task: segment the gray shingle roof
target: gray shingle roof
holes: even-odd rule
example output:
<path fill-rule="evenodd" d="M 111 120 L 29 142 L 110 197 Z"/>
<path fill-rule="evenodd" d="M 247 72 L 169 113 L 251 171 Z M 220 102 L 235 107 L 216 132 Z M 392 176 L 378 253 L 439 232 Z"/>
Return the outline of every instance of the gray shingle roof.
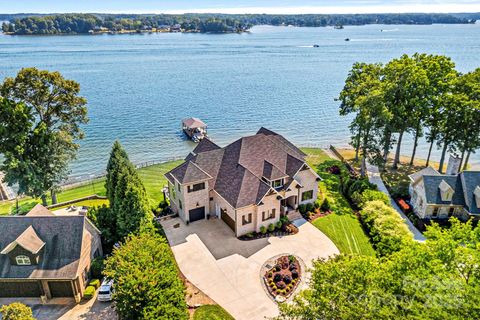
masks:
<path fill-rule="evenodd" d="M 425 168 L 408 176 L 412 182 L 417 182 L 422 176 L 427 175 L 440 175 L 440 173 L 432 167 L 429 166 Z"/>
<path fill-rule="evenodd" d="M 477 206 L 476 201 L 474 194 L 475 188 L 480 185 L 480 171 L 463 171 L 460 175 L 461 180 L 465 198 L 465 202 L 468 208 L 470 213 L 476 214 L 480 214 L 480 210 Z"/>
<path fill-rule="evenodd" d="M 84 231 L 84 227 L 86 220 L 86 216 L 56 216 L 52 217 L 42 216 L 2 216 L 0 220 L 0 250 L 2 250 L 9 244 L 14 241 L 26 230 L 32 226 L 38 236 L 45 244 L 44 248 L 41 252 L 40 265 L 18 266 L 10 264 L 8 256 L 4 254 L 0 254 L 0 278 L 62 279 L 72 279 L 76 278 L 78 269 Z"/>
<path fill-rule="evenodd" d="M 35 231 L 32 226 L 30 226 L 13 241 L 4 248 L 1 252 L 1 254 L 6 254 L 12 250 L 16 245 L 19 245 L 26 250 L 33 254 L 37 254 L 42 248 L 45 244 Z"/>
<path fill-rule="evenodd" d="M 446 204 L 460 205 L 464 206 L 465 202 L 463 194 L 463 189 L 461 183 L 460 178 L 456 176 L 440 175 L 424 175 L 423 177 L 425 189 L 427 203 L 432 204 Z M 451 201 L 443 201 L 441 197 L 441 193 L 439 187 L 442 181 L 444 181 L 454 190 L 454 194 Z"/>
<path fill-rule="evenodd" d="M 195 155 L 200 153 L 214 150 L 219 149 L 221 148 L 209 139 L 207 138 L 205 138 L 201 140 L 200 141 L 191 153 L 195 154 Z"/>
<path fill-rule="evenodd" d="M 205 142 L 204 146 L 196 148 L 193 153 L 188 156 L 185 163 L 166 174 L 167 179 L 173 179 L 169 176 L 172 175 L 183 184 L 190 180 L 184 178 L 194 173 L 187 174 L 188 168 L 194 163 L 212 178 L 209 185 L 213 189 L 235 208 L 256 204 L 271 190 L 270 185 L 263 181 L 262 176 L 272 180 L 288 176 L 292 178 L 295 173 L 302 168 L 306 156 L 303 152 L 281 136 L 265 128 L 261 128 L 256 135 L 241 138 L 223 148 Z"/>

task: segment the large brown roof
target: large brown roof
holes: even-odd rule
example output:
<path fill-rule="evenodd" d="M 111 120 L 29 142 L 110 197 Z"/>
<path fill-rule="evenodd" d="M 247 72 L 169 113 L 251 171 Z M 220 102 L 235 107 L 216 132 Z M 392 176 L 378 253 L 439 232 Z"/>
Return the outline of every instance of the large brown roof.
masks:
<path fill-rule="evenodd" d="M 183 125 L 184 125 L 192 129 L 199 128 L 203 128 L 208 126 L 204 123 L 204 122 L 197 118 L 192 117 L 192 118 L 183 119 L 182 121 Z"/>
<path fill-rule="evenodd" d="M 187 181 L 195 179 L 186 179 L 184 176 L 195 175 L 196 182 L 201 179 L 202 174 L 191 166 L 195 166 L 208 175 L 203 175 L 204 180 L 211 178 L 210 187 L 214 190 L 235 208 L 238 208 L 258 203 L 271 189 L 270 185 L 261 178 L 263 177 L 272 180 L 288 176 L 292 178 L 304 165 L 305 154 L 283 137 L 265 128 L 261 128 L 255 135 L 241 138 L 223 148 L 213 147 L 205 141 L 206 151 L 202 151 L 203 147 L 196 150 L 186 158 L 186 162 L 166 174 L 167 178 L 175 177 L 178 181 Z M 190 167 L 192 172 L 188 175 L 186 173 Z"/>

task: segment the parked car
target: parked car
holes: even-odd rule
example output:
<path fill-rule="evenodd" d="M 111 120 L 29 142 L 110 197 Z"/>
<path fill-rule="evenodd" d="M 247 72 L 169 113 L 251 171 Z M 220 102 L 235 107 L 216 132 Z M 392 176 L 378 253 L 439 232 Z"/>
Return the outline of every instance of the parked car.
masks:
<path fill-rule="evenodd" d="M 112 300 L 112 295 L 114 291 L 113 280 L 109 280 L 107 279 L 102 282 L 102 283 L 99 289 L 98 295 L 97 298 L 98 301 L 103 301 L 107 302 Z"/>

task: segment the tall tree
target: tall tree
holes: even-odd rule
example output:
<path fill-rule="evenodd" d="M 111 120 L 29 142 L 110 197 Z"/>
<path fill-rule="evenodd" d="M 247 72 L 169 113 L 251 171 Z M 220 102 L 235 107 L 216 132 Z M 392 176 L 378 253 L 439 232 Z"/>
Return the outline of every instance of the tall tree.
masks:
<path fill-rule="evenodd" d="M 115 191 L 114 203 L 111 205 L 116 217 L 116 232 L 119 239 L 123 239 L 129 234 L 137 231 L 142 223 L 151 220 L 152 217 L 149 208 L 149 204 L 145 189 L 133 165 L 129 162 L 122 165 Z"/>
<path fill-rule="evenodd" d="M 106 180 L 105 185 L 107 198 L 112 205 L 115 201 L 115 191 L 122 167 L 126 165 L 129 161 L 128 156 L 126 152 L 123 148 L 118 140 L 113 144 L 106 170 Z"/>
<path fill-rule="evenodd" d="M 112 256 L 106 260 L 106 267 L 103 274 L 115 281 L 115 292 L 113 297 L 116 304 L 116 310 L 122 318 L 134 320 L 139 319 L 151 320 L 158 319 L 188 319 L 188 315 L 183 284 L 178 275 L 177 267 L 171 250 L 165 238 L 151 230 L 141 232 L 137 235 L 130 235 L 121 247 L 114 249 Z"/>
<path fill-rule="evenodd" d="M 455 69 L 455 64 L 449 57 L 438 55 L 417 54 L 413 55 L 419 66 L 425 70 L 429 81 L 429 85 L 426 94 L 428 102 L 428 109 L 423 111 L 427 111 L 422 113 L 422 117 L 419 128 L 427 127 L 428 131 L 426 135 L 426 141 L 430 144 L 426 164 L 428 167 L 434 142 L 439 138 L 440 127 L 442 119 L 442 97 L 452 92 L 455 80 L 458 73 Z M 412 155 L 411 164 L 413 164 L 415 153 L 415 147 Z"/>
<path fill-rule="evenodd" d="M 4 320 L 36 320 L 33 316 L 31 308 L 26 305 L 19 302 L 15 302 L 8 305 L 4 305 L 0 307 L 0 314 L 2 315 L 3 319 Z"/>
<path fill-rule="evenodd" d="M 393 116 L 391 123 L 393 130 L 398 133 L 397 146 L 393 166 L 395 170 L 398 166 L 400 159 L 401 147 L 404 134 L 408 131 L 417 126 L 418 121 L 415 119 L 420 116 L 414 112 L 420 108 L 424 108 L 427 102 L 425 98 L 427 89 L 429 85 L 429 81 L 427 76 L 425 70 L 418 66 L 415 60 L 407 55 L 404 55 L 398 59 L 394 59 L 385 65 L 383 82 L 384 84 L 385 102 Z"/>
<path fill-rule="evenodd" d="M 66 178 L 68 174 L 68 163 L 75 158 L 79 146 L 76 140 L 83 139 L 83 132 L 79 126 L 88 122 L 86 103 L 86 99 L 79 96 L 80 88 L 79 84 L 72 80 L 67 80 L 58 72 L 41 71 L 35 68 L 25 68 L 20 71 L 15 78 L 6 78 L 0 88 L 0 94 L 6 99 L 14 103 L 24 105 L 23 109 L 15 108 L 6 108 L 3 112 L 0 132 L 5 132 L 13 125 L 2 120 L 14 117 L 20 117 L 24 120 L 28 118 L 28 124 L 24 123 L 25 128 L 23 132 L 16 132 L 23 137 L 19 140 L 21 144 L 14 146 L 7 144 L 0 146 L 2 153 L 6 155 L 2 168 L 6 173 L 5 180 L 9 185 L 18 184 L 20 193 L 36 197 L 41 197 L 46 205 L 46 191 L 52 192 L 52 200 L 56 203 L 56 198 L 54 193 L 57 189 L 60 181 Z M 15 114 L 8 114 L 8 112 L 15 112 Z M 23 116 L 18 113 L 25 112 Z"/>
<path fill-rule="evenodd" d="M 379 162 L 381 150 L 380 145 L 382 129 L 390 119 L 390 114 L 383 101 L 383 95 L 381 83 L 382 67 L 380 64 L 373 64 L 355 63 L 347 78 L 344 88 L 340 94 L 339 100 L 342 102 L 340 108 L 340 114 L 345 115 L 349 113 L 357 113 L 350 126 L 351 131 L 355 134 L 352 138 L 352 144 L 357 148 L 356 157 L 358 159 L 358 150 L 361 149 L 362 153 L 362 159 L 361 172 L 362 176 L 366 176 L 366 160 Z"/>

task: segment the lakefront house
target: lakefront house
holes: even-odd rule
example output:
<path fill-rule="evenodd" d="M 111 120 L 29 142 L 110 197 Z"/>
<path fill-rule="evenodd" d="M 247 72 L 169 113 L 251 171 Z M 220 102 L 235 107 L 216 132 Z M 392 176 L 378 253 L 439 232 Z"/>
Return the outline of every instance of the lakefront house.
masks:
<path fill-rule="evenodd" d="M 100 232 L 85 215 L 75 215 L 57 216 L 38 203 L 26 216 L 0 216 L 0 298 L 35 297 L 43 297 L 47 299 L 61 297 L 70 297 L 79 302 L 82 297 L 89 278 L 89 273 L 92 259 L 103 255 L 102 250 Z"/>
<path fill-rule="evenodd" d="M 278 222 L 281 216 L 296 210 L 300 204 L 312 203 L 317 199 L 319 175 L 305 162 L 306 155 L 298 148 L 282 136 L 262 127 L 255 135 L 244 137 L 222 148 L 207 138 L 201 141 L 193 151 L 185 158 L 185 162 L 167 173 L 170 207 L 186 224 L 201 220 L 211 218 L 221 219 L 230 227 L 237 237 L 250 232 L 259 232 L 261 227 Z"/>
<path fill-rule="evenodd" d="M 446 174 L 442 174 L 430 166 L 409 176 L 410 180 L 409 191 L 414 212 L 420 219 L 447 219 L 452 216 L 465 220 L 472 216 L 477 218 L 480 217 L 480 171 L 471 171 L 465 170 L 459 173 L 458 165 L 455 165 L 455 159 L 451 158 Z"/>

